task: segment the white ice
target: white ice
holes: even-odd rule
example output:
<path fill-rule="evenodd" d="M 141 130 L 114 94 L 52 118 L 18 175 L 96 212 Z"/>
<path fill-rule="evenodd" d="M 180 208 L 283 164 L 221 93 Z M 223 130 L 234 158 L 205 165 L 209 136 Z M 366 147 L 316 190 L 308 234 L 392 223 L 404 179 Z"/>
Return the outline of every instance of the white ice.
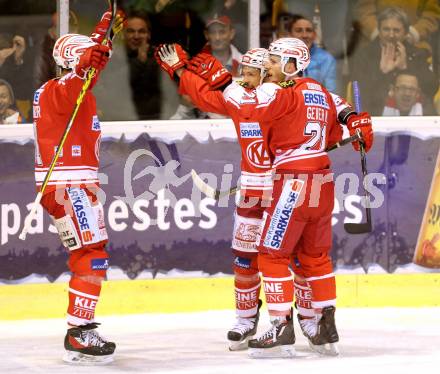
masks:
<path fill-rule="evenodd" d="M 108 317 L 98 319 L 102 324 L 100 331 L 107 338 L 117 343 L 115 359 L 111 365 L 91 368 L 87 367 L 70 366 L 62 362 L 65 321 L 60 319 L 48 320 L 0 321 L 0 373 L 170 373 L 181 374 L 185 373 L 280 374 L 286 373 L 297 374 L 329 373 L 342 374 L 383 374 L 421 374 L 440 373 L 440 308 L 381 308 L 349 309 L 339 308 L 337 312 L 337 323 L 340 335 L 340 357 L 319 357 L 309 351 L 306 341 L 296 324 L 297 340 L 296 346 L 298 357 L 291 359 L 271 359 L 257 360 L 248 358 L 246 352 L 228 352 L 225 336 L 234 319 L 234 311 L 214 311 L 201 313 L 153 314 Z M 259 334 L 269 325 L 265 309 L 260 322 Z"/>

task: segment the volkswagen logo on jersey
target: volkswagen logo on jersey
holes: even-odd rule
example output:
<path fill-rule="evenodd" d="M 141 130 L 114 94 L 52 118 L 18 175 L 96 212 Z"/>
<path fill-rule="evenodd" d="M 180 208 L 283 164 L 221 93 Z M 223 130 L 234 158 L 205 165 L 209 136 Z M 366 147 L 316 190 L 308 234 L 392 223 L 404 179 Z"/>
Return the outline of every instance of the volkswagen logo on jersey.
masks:
<path fill-rule="evenodd" d="M 293 179 L 290 180 L 284 185 L 283 190 L 275 208 L 266 233 L 263 244 L 267 248 L 278 250 L 280 249 L 291 217 L 292 216 L 298 200 L 301 191 L 305 181 Z"/>
<path fill-rule="evenodd" d="M 267 169 L 271 166 L 270 159 L 268 154 L 264 147 L 264 144 L 262 139 L 253 142 L 248 145 L 246 149 L 246 155 L 248 160 L 250 164 L 258 168 L 263 168 Z"/>

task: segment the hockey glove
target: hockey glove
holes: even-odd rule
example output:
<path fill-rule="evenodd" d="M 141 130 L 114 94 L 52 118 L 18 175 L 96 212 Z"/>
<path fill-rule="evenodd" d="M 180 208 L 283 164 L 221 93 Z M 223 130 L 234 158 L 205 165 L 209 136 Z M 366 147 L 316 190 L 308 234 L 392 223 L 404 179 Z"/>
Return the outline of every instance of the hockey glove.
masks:
<path fill-rule="evenodd" d="M 374 136 L 373 134 L 371 116 L 367 112 L 363 112 L 359 114 L 351 114 L 348 118 L 346 124 L 348 129 L 351 136 L 356 134 L 357 129 L 360 129 L 365 147 L 365 151 L 368 152 L 371 148 L 373 144 Z M 352 143 L 353 146 L 356 151 L 359 151 L 359 142 L 357 141 Z"/>
<path fill-rule="evenodd" d="M 195 56 L 189 61 L 186 68 L 202 78 L 206 80 L 212 90 L 216 90 L 221 88 L 229 84 L 232 80 L 232 76 L 214 56 L 208 53 L 202 52 Z"/>
<path fill-rule="evenodd" d="M 176 77 L 174 77 L 175 72 L 181 68 L 185 67 L 188 60 L 187 54 L 179 44 L 161 44 L 156 48 L 154 53 L 156 60 L 160 67 L 168 73 L 172 80 Z"/>
<path fill-rule="evenodd" d="M 93 68 L 99 71 L 103 70 L 109 59 L 110 49 L 108 46 L 102 45 L 97 44 L 86 49 L 82 56 L 80 58 L 78 63 L 75 67 L 75 71 L 76 75 L 82 79 L 85 79 L 86 75 L 90 68 Z"/>
<path fill-rule="evenodd" d="M 104 39 L 111 20 L 112 13 L 111 10 L 107 10 L 103 15 L 101 19 L 96 26 L 91 36 L 92 40 L 100 44 L 102 43 Z M 111 48 L 111 41 L 117 33 L 119 33 L 126 25 L 126 18 L 125 14 L 122 10 L 118 10 L 116 14 L 115 18 L 110 35 L 110 40 L 108 41 Z"/>

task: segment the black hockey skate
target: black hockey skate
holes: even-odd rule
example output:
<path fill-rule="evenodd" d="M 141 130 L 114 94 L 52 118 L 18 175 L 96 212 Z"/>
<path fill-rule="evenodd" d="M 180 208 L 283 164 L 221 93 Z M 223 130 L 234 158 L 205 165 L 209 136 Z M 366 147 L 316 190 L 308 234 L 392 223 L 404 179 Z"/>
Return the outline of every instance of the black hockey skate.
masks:
<path fill-rule="evenodd" d="M 115 343 L 107 341 L 101 337 L 95 329 L 98 327 L 99 323 L 89 323 L 89 324 L 68 329 L 64 341 L 64 345 L 66 352 L 63 358 L 63 361 L 74 364 L 106 364 L 113 361 L 113 354 L 116 347 Z"/>
<path fill-rule="evenodd" d="M 259 299 L 257 313 L 255 317 L 246 318 L 238 317 L 235 324 L 227 334 L 227 338 L 229 342 L 229 350 L 234 351 L 247 349 L 248 345 L 248 341 L 256 334 L 260 315 L 259 311 L 263 302 Z"/>
<path fill-rule="evenodd" d="M 329 306 L 322 309 L 322 317 L 317 324 L 315 333 L 313 333 L 313 328 L 309 328 L 305 325 L 307 321 L 298 316 L 299 323 L 304 334 L 308 339 L 310 348 L 314 351 L 324 355 L 337 356 L 339 352 L 336 344 L 339 340 L 339 338 L 335 322 L 335 307 Z"/>
<path fill-rule="evenodd" d="M 296 352 L 294 346 L 295 340 L 295 336 L 292 316 L 292 312 L 285 319 L 281 317 L 271 321 L 272 326 L 262 335 L 256 339 L 249 340 L 248 347 L 249 356 L 253 358 L 290 358 L 295 356 Z"/>

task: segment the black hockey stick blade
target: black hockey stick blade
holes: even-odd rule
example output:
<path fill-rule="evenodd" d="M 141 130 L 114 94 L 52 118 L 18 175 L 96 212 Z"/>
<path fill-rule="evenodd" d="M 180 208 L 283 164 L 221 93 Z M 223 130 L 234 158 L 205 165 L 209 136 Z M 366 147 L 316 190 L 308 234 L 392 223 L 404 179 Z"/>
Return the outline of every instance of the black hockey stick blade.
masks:
<path fill-rule="evenodd" d="M 372 230 L 372 226 L 371 222 L 366 221 L 368 222 L 362 223 L 345 223 L 344 226 L 345 231 L 350 234 L 359 234 L 370 233 Z"/>
<path fill-rule="evenodd" d="M 345 223 L 344 228 L 347 233 L 354 234 L 362 234 L 372 232 L 372 225 L 371 210 L 370 205 L 369 194 L 366 188 L 364 182 L 368 172 L 367 173 L 366 157 L 365 150 L 363 142 L 360 142 L 360 147 L 361 163 L 363 178 L 363 183 L 365 203 L 366 221 L 365 223 Z"/>

